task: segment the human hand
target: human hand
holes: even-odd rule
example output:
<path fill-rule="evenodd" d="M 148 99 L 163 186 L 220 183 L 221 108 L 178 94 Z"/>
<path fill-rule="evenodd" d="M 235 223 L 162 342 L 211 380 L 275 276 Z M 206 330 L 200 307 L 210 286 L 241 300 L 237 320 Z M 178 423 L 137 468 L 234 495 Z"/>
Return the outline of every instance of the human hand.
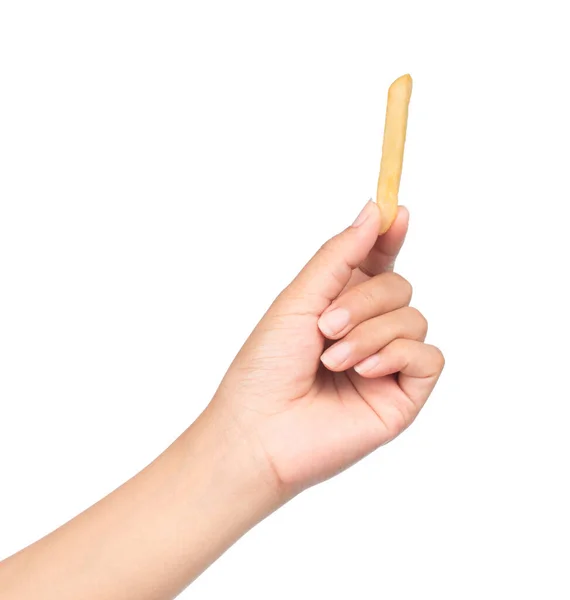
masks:
<path fill-rule="evenodd" d="M 232 363 L 207 412 L 228 415 L 261 461 L 284 498 L 290 497 L 305 488 L 331 477 L 397 436 L 413 421 L 434 388 L 444 364 L 442 353 L 435 347 L 424 343 L 428 323 L 418 310 L 409 307 L 413 289 L 407 281 L 393 272 L 393 265 L 407 232 L 408 212 L 401 207 L 396 220 L 387 233 L 379 238 L 380 214 L 375 204 L 369 201 L 353 225 L 327 242 L 275 301 L 261 320 Z"/>

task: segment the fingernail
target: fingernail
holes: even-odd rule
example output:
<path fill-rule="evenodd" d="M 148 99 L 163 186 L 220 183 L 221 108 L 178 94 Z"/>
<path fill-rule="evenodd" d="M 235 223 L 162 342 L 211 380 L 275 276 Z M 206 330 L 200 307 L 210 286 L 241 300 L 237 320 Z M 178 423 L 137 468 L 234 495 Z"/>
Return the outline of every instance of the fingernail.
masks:
<path fill-rule="evenodd" d="M 365 373 L 370 371 L 376 367 L 380 364 L 380 357 L 376 354 L 375 354 L 362 361 L 354 366 L 354 370 L 359 373 Z"/>
<path fill-rule="evenodd" d="M 364 207 L 355 220 L 352 226 L 357 227 L 361 226 L 373 213 L 374 210 L 377 210 L 375 203 L 371 200 L 369 200 Z"/>
<path fill-rule="evenodd" d="M 329 348 L 321 357 L 321 361 L 328 367 L 334 368 L 337 367 L 345 361 L 350 356 L 351 348 L 347 342 L 341 342 Z"/>
<path fill-rule="evenodd" d="M 332 336 L 340 332 L 348 325 L 350 318 L 349 312 L 343 308 L 337 308 L 323 314 L 318 321 L 318 325 L 322 333 L 327 336 Z"/>

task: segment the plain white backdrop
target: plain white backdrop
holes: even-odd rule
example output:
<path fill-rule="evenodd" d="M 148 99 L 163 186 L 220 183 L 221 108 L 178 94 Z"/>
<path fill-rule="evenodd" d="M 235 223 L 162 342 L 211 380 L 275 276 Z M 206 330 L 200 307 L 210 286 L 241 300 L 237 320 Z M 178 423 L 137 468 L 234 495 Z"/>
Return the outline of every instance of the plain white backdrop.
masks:
<path fill-rule="evenodd" d="M 387 87 L 395 77 L 410 71 L 414 81 L 400 199 L 411 211 L 410 234 L 397 268 L 416 288 L 413 303 L 430 319 L 430 341 L 444 349 L 448 364 L 436 391 L 415 424 L 398 439 L 337 478 L 303 494 L 243 538 L 181 596 L 203 600 L 236 597 L 263 599 L 568 598 L 570 437 L 568 236 L 570 105 L 567 59 L 570 49 L 563 2 L 313 2 L 3 1 L 0 9 L 0 558 L 11 554 L 73 517 L 145 466 L 186 428 L 208 403 L 231 360 L 272 299 L 326 239 L 349 224 L 376 189 Z"/>

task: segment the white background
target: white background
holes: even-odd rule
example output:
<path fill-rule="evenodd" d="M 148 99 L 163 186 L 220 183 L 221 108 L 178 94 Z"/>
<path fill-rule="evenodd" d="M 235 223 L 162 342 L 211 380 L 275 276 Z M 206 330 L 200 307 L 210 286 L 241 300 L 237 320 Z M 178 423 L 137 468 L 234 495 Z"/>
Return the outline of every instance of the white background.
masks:
<path fill-rule="evenodd" d="M 414 304 L 430 319 L 430 341 L 444 349 L 448 365 L 435 393 L 416 423 L 403 436 L 339 477 L 305 493 L 240 540 L 182 596 L 204 600 L 246 596 L 252 599 L 568 598 L 570 445 L 568 235 L 570 104 L 567 58 L 570 48 L 563 2 L 110 2 L 30 2 L 17 0 L 0 3 L 0 557 L 8 555 L 55 528 L 123 482 L 161 452 L 204 409 L 233 356 L 270 302 L 324 240 L 349 223 L 376 189 L 387 86 L 406 71 L 415 78 L 400 199 L 411 211 L 411 230 L 398 270 L 415 286 Z"/>

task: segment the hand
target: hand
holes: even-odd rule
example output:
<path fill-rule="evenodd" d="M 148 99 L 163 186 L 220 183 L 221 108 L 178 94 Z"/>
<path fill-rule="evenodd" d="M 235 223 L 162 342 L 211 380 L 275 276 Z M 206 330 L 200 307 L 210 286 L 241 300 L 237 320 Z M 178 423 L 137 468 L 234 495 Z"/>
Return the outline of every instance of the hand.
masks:
<path fill-rule="evenodd" d="M 327 242 L 276 300 L 250 336 L 230 367 L 209 409 L 229 415 L 258 456 L 284 496 L 290 496 L 341 471 L 402 432 L 415 418 L 433 389 L 444 366 L 443 354 L 435 347 L 424 343 L 428 323 L 418 310 L 409 307 L 412 291 L 410 284 L 392 270 L 407 231 L 408 213 L 402 207 L 389 231 L 379 238 L 380 216 L 375 204 L 369 201 L 353 225 Z"/>

